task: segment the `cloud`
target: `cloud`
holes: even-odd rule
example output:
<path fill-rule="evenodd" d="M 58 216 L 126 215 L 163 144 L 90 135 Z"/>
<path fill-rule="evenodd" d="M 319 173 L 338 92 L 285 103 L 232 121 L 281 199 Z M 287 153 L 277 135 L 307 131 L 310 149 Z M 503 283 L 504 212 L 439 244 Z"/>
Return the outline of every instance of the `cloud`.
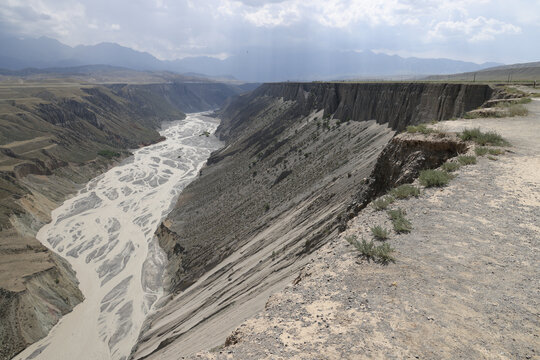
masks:
<path fill-rule="evenodd" d="M 256 47 L 343 50 L 387 49 L 395 53 L 428 54 L 457 58 L 503 61 L 512 57 L 534 60 L 540 59 L 540 50 L 529 46 L 537 41 L 534 35 L 540 33 L 540 3 L 527 0 L 513 0 L 511 4 L 503 0 L 316 0 L 115 0 L 2 0 L 0 4 L 0 30 L 3 35 L 34 37 L 50 36 L 70 45 L 112 42 L 148 52 L 162 59 L 171 59 L 189 56 L 205 55 L 222 57 Z M 494 47 L 483 47 L 495 40 L 503 41 L 514 50 L 504 52 Z"/>
<path fill-rule="evenodd" d="M 428 38 L 435 40 L 446 39 L 456 37 L 463 37 L 469 42 L 474 42 L 494 40 L 498 34 L 509 34 L 513 35 L 521 33 L 522 29 L 518 26 L 494 19 L 488 19 L 482 16 L 474 18 L 468 18 L 461 21 L 443 21 L 435 24 L 428 34 Z"/>

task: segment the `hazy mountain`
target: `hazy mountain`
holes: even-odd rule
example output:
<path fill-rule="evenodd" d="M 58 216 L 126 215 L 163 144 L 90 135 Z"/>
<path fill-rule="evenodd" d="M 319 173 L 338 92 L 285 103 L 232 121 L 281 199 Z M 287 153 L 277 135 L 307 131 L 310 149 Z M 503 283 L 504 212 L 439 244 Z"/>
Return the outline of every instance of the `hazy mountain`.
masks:
<path fill-rule="evenodd" d="M 164 70 L 182 73 L 188 72 L 218 77 L 229 77 L 256 82 L 269 81 L 333 79 L 363 77 L 413 75 L 446 74 L 475 71 L 500 64 L 492 63 L 479 64 L 447 59 L 432 59 L 406 58 L 368 51 L 360 52 L 340 52 L 297 48 L 293 49 L 279 49 L 251 48 L 224 60 L 208 57 L 194 57 L 171 61 L 162 61 L 147 53 L 138 51 L 112 43 L 102 43 L 95 45 L 70 47 L 50 38 L 42 37 L 37 39 L 0 38 L 0 47 L 4 50 L 0 58 L 0 68 L 15 70 L 31 67 L 39 68 L 101 64 L 126 67 L 137 70 Z"/>

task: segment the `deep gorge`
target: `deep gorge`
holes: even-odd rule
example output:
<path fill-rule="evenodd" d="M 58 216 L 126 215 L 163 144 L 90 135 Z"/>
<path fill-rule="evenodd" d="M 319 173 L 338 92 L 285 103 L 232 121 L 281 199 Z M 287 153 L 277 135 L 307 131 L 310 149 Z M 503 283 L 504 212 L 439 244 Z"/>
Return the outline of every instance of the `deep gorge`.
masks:
<path fill-rule="evenodd" d="M 111 85 L 80 90 L 73 99 L 62 99 L 57 95 L 40 93 L 44 100 L 33 109 L 14 103 L 9 105 L 27 111 L 26 120 L 31 123 L 46 121 L 57 145 L 41 144 L 34 158 L 18 154 L 18 148 L 4 150 L 6 164 L 15 164 L 13 170 L 3 173 L 3 180 L 15 188 L 4 197 L 6 220 L 3 230 L 11 240 L 2 244 L 0 255 L 23 260 L 28 254 L 41 256 L 42 268 L 39 276 L 19 274 L 20 280 L 12 290 L 1 290 L 0 302 L 5 312 L 0 317 L 6 320 L 0 329 L 3 342 L 16 344 L 0 354 L 6 358 L 45 335 L 58 319 L 82 299 L 72 272 L 61 259 L 44 248 L 34 237 L 36 231 L 49 220 L 50 211 L 87 181 L 128 155 L 127 149 L 160 141 L 159 134 L 155 130 L 162 121 L 183 118 L 183 112 L 206 110 L 222 106 L 215 114 L 222 120 L 216 134 L 226 145 L 212 153 L 199 175 L 181 194 L 174 209 L 158 227 L 156 234 L 160 245 L 167 255 L 168 295 L 157 313 L 146 321 L 132 354 L 133 358 L 174 358 L 221 345 L 234 328 L 261 309 L 270 294 L 283 288 L 311 258 L 311 253 L 342 230 L 345 221 L 359 211 L 373 197 L 399 182 L 411 181 L 410 170 L 431 167 L 458 153 L 459 147 L 418 143 L 399 143 L 392 140 L 394 135 L 409 125 L 459 117 L 489 99 L 493 91 L 489 86 L 434 83 L 316 83 L 271 83 L 239 96 L 243 89 L 217 84 L 193 84 Z M 110 159 L 94 156 L 102 147 L 119 150 L 119 157 Z M 17 199 L 15 211 L 9 205 L 10 199 Z M 48 306 L 31 308 L 40 301 Z M 37 280 L 46 273 L 48 281 Z"/>
<path fill-rule="evenodd" d="M 176 207 L 157 230 L 160 246 L 168 253 L 171 300 L 148 321 L 134 352 L 134 358 L 175 358 L 178 354 L 187 355 L 222 344 L 234 328 L 262 308 L 269 294 L 289 283 L 300 268 L 310 260 L 310 254 L 340 231 L 345 220 L 360 210 L 370 198 L 401 181 L 411 181 L 411 175 L 399 176 L 400 171 L 412 163 L 415 170 L 436 166 L 459 151 L 459 146 L 390 142 L 394 134 L 409 125 L 459 117 L 490 98 L 493 89 L 485 85 L 409 83 L 277 83 L 263 85 L 251 93 L 239 96 L 218 112 L 222 122 L 216 134 L 227 143 L 224 148 L 213 153 L 198 178 L 186 188 L 180 196 Z M 384 162 L 390 162 L 398 175 L 386 181 L 384 174 L 372 174 L 385 147 L 386 160 L 382 158 L 378 168 L 384 169 Z M 393 158 L 391 154 L 407 154 L 402 158 Z"/>

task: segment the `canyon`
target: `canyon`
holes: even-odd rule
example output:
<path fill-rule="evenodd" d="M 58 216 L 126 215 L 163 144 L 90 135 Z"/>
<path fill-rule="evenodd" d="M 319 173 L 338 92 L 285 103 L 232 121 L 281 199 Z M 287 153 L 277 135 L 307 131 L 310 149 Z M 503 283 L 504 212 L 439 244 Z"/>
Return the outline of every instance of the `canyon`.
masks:
<path fill-rule="evenodd" d="M 30 344 L 44 337 L 60 318 L 83 300 L 74 272 L 66 261 L 40 243 L 35 237 L 38 230 L 51 220 L 50 212 L 83 187 L 86 182 L 128 157 L 132 149 L 162 141 L 163 137 L 156 131 L 163 122 L 186 118 L 183 111 L 204 111 L 218 107 L 226 98 L 244 91 L 236 86 L 207 82 L 99 85 L 62 80 L 42 81 L 21 79 L 1 84 L 0 119 L 1 132 L 0 141 L 0 317 L 0 358 L 10 358 Z M 189 106 L 176 99 L 180 98 L 189 101 Z"/>
<path fill-rule="evenodd" d="M 171 294 L 163 307 L 147 320 L 133 354 L 134 359 L 166 359 L 192 355 L 201 350 L 220 346 L 239 324 L 263 308 L 269 295 L 288 284 L 311 259 L 313 252 L 338 235 L 347 219 L 354 216 L 373 197 L 401 182 L 411 181 L 420 169 L 438 166 L 459 152 L 460 147 L 443 141 L 436 146 L 420 142 L 392 143 L 393 134 L 409 125 L 458 117 L 482 104 L 492 96 L 493 89 L 486 85 L 399 83 L 378 84 L 362 83 L 277 83 L 263 85 L 252 92 L 238 97 L 218 112 L 222 122 L 216 133 L 225 143 L 225 147 L 213 153 L 198 178 L 184 189 L 175 208 L 158 228 L 157 234 L 161 247 L 167 252 Z M 369 180 L 385 147 L 387 154 L 398 154 L 398 158 L 386 158 L 396 173 L 395 177 L 380 176 Z"/>
<path fill-rule="evenodd" d="M 205 84 L 211 91 L 183 93 L 189 84 L 116 85 L 80 87 L 77 100 L 98 97 L 111 114 L 134 113 L 128 122 L 112 121 L 95 107 L 88 110 L 97 116 L 86 115 L 85 108 L 65 100 L 57 107 L 70 109 L 69 116 L 48 104 L 37 105 L 66 130 L 75 129 L 86 135 L 89 131 L 75 126 L 70 116 L 94 128 L 116 126 L 107 132 L 107 142 L 92 142 L 97 138 L 82 136 L 94 155 L 105 147 L 119 155 L 112 158 L 94 156 L 81 162 L 59 156 L 22 161 L 15 144 L 9 142 L 7 156 L 21 163 L 4 163 L 12 184 L 25 184 L 19 198 L 39 209 L 39 216 L 27 206 L 4 212 L 10 215 L 6 230 L 16 235 L 0 255 L 23 260 L 22 252 L 44 257 L 42 268 L 30 274 L 16 274 L 20 280 L 2 297 L 5 322 L 0 332 L 7 343 L 18 344 L 1 354 L 7 358 L 44 336 L 61 317 L 82 301 L 86 289 L 81 279 L 81 293 L 72 269 L 65 261 L 39 244 L 34 237 L 37 230 L 51 219 L 48 214 L 89 179 L 129 156 L 125 150 L 163 140 L 155 130 L 162 121 L 184 118 L 182 111 L 200 111 L 221 106 L 213 115 L 220 123 L 215 134 L 225 145 L 211 154 L 193 182 L 185 187 L 163 221 L 154 221 L 155 243 L 163 251 L 165 279 L 160 279 L 166 293 L 146 319 L 129 357 L 135 359 L 174 359 L 220 346 L 241 323 L 263 309 L 269 296 L 283 289 L 313 257 L 317 250 L 336 238 L 346 227 L 347 221 L 355 216 L 373 199 L 396 185 L 413 181 L 420 170 L 438 166 L 464 149 L 463 144 L 445 139 L 403 141 L 394 136 L 408 126 L 456 118 L 479 107 L 495 94 L 491 86 L 479 84 L 412 83 L 269 83 L 247 93 L 230 85 Z M 32 305 L 44 300 L 48 307 L 31 309 Z M 68 184 L 69 191 L 60 191 L 55 183 Z M 141 132 L 127 135 L 121 130 L 127 127 Z M 43 157 L 50 153 L 47 148 L 37 152 Z"/>

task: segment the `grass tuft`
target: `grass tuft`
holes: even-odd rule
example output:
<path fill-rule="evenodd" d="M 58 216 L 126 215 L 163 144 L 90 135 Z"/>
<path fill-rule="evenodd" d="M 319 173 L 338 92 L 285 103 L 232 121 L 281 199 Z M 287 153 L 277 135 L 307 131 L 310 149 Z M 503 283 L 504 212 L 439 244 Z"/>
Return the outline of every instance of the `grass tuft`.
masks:
<path fill-rule="evenodd" d="M 447 172 L 453 172 L 460 168 L 461 165 L 457 162 L 445 162 L 441 167 L 441 169 Z"/>
<path fill-rule="evenodd" d="M 522 103 L 517 103 L 519 104 L 515 104 L 508 107 L 508 116 L 512 117 L 517 116 L 525 116 L 528 114 L 528 110 L 522 105 L 519 105 Z"/>
<path fill-rule="evenodd" d="M 478 156 L 483 156 L 487 154 L 489 150 L 489 148 L 481 146 L 479 147 L 475 147 L 475 154 Z"/>
<path fill-rule="evenodd" d="M 407 233 L 411 231 L 412 229 L 412 224 L 409 220 L 405 218 L 406 213 L 404 210 L 400 209 L 395 209 L 397 210 L 388 210 L 388 212 L 387 212 L 389 216 L 392 221 L 393 226 L 396 233 Z"/>
<path fill-rule="evenodd" d="M 390 194 L 395 198 L 400 199 L 406 199 L 413 196 L 418 197 L 420 193 L 420 190 L 416 187 L 412 185 L 408 184 L 403 184 L 391 190 Z"/>
<path fill-rule="evenodd" d="M 113 159 L 111 158 L 119 157 L 121 154 L 118 152 L 110 150 L 104 149 L 105 150 L 100 150 L 98 151 L 98 155 L 102 156 L 108 159 Z"/>
<path fill-rule="evenodd" d="M 471 129 L 465 129 L 459 136 L 462 140 L 467 141 L 474 141 L 480 145 L 484 145 L 505 146 L 509 145 L 508 141 L 503 138 L 502 136 L 495 132 L 483 132 L 478 128 Z"/>
<path fill-rule="evenodd" d="M 381 211 L 387 209 L 388 206 L 395 201 L 394 196 L 386 195 L 388 196 L 380 197 L 380 198 L 373 201 L 372 204 L 376 211 Z"/>
<path fill-rule="evenodd" d="M 383 226 L 378 225 L 371 228 L 371 231 L 374 237 L 378 240 L 387 240 L 389 237 L 389 233 L 388 229 L 381 227 Z"/>
<path fill-rule="evenodd" d="M 372 241 L 367 242 L 364 238 L 360 243 L 355 236 L 349 236 L 345 238 L 354 248 L 360 252 L 360 254 L 368 259 L 372 259 L 378 261 L 382 263 L 395 262 L 395 258 L 391 255 L 395 250 L 387 243 L 379 245 L 374 245 L 376 244 Z"/>
<path fill-rule="evenodd" d="M 419 180 L 422 185 L 426 187 L 439 187 L 446 186 L 453 176 L 446 171 L 438 170 L 424 170 L 420 172 Z"/>
<path fill-rule="evenodd" d="M 475 156 L 471 156 L 461 155 L 463 156 L 458 156 L 457 161 L 462 165 L 470 165 L 475 164 L 477 163 L 477 159 Z"/>
<path fill-rule="evenodd" d="M 500 155 L 504 153 L 504 150 L 496 148 L 480 147 L 476 147 L 475 150 L 476 155 L 481 156 L 483 156 L 487 154 L 494 155 Z"/>
<path fill-rule="evenodd" d="M 418 124 L 420 125 L 412 126 L 414 125 L 407 126 L 406 131 L 409 133 L 416 133 L 429 134 L 435 132 L 435 130 L 429 128 L 424 124 Z"/>

